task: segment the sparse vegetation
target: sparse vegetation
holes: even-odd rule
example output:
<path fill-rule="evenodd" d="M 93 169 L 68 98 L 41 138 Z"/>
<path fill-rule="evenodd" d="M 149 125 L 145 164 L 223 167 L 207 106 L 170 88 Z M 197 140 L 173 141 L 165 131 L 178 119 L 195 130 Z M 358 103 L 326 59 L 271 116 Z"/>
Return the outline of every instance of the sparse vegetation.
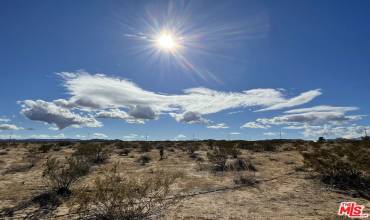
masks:
<path fill-rule="evenodd" d="M 40 152 L 45 153 L 49 152 L 53 147 L 55 145 L 51 144 L 42 144 L 38 149 Z"/>
<path fill-rule="evenodd" d="M 144 165 L 150 162 L 152 159 L 148 154 L 144 154 L 140 155 L 140 156 L 137 161 L 142 165 Z"/>
<path fill-rule="evenodd" d="M 321 179 L 323 182 L 342 189 L 365 189 L 369 190 L 370 180 L 369 176 L 370 174 L 370 148 L 365 144 L 360 144 L 356 146 L 352 144 L 328 144 L 323 144 L 316 145 L 309 151 L 302 152 L 305 162 L 306 167 L 310 167 L 320 174 Z"/>
<path fill-rule="evenodd" d="M 114 165 L 112 169 L 106 172 L 103 178 L 97 176 L 91 188 L 86 187 L 76 190 L 76 196 L 72 204 L 77 206 L 77 210 L 80 212 L 83 219 L 101 219 L 122 220 L 147 219 L 150 217 L 157 216 L 162 213 L 168 208 L 177 204 L 180 200 L 173 197 L 169 198 L 171 186 L 178 176 L 160 172 L 155 172 L 149 176 L 141 177 L 122 177 L 117 171 L 117 165 Z"/>
<path fill-rule="evenodd" d="M 250 186 L 254 186 L 258 184 L 259 183 L 256 179 L 255 176 L 248 174 L 237 174 L 234 178 L 233 180 L 236 185 Z"/>
<path fill-rule="evenodd" d="M 108 151 L 104 146 L 103 144 L 95 143 L 93 144 L 82 144 L 78 146 L 76 151 L 74 154 L 74 156 L 79 157 L 81 157 L 92 163 L 103 163 L 109 156 Z"/>
<path fill-rule="evenodd" d="M 72 157 L 68 157 L 70 158 L 66 158 L 66 164 L 63 164 L 62 161 L 55 158 L 51 158 L 47 160 L 44 166 L 43 176 L 45 179 L 48 186 L 58 194 L 62 195 L 66 195 L 70 194 L 70 189 L 72 185 L 76 182 L 83 176 L 87 174 L 89 170 L 89 166 L 87 162 L 80 158 Z"/>

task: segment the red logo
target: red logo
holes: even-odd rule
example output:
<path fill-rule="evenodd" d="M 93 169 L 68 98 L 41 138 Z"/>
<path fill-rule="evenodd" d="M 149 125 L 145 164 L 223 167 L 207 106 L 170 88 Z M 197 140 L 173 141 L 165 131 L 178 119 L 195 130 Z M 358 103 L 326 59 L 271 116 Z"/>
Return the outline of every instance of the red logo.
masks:
<path fill-rule="evenodd" d="M 346 216 L 350 218 L 367 218 L 370 216 L 367 214 L 362 212 L 364 211 L 365 206 L 361 205 L 359 205 L 355 202 L 342 202 L 340 205 L 338 212 L 338 215 L 341 216 Z"/>

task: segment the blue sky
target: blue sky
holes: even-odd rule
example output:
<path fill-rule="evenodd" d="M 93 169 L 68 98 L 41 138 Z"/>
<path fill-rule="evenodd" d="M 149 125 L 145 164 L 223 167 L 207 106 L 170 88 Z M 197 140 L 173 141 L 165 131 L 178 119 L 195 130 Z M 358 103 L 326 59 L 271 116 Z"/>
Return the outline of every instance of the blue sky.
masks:
<path fill-rule="evenodd" d="M 360 137 L 369 126 L 370 40 L 369 16 L 370 5 L 369 1 L 219 1 L 86 1 L 0 1 L 0 138 L 8 138 L 11 133 L 16 138 L 83 138 L 142 139 L 146 136 L 151 140 L 174 139 L 252 139 L 278 138 L 281 131 L 284 138 L 315 139 L 320 136 L 331 137 Z M 164 35 L 167 40 L 161 45 Z M 174 46 L 168 45 L 168 38 Z"/>

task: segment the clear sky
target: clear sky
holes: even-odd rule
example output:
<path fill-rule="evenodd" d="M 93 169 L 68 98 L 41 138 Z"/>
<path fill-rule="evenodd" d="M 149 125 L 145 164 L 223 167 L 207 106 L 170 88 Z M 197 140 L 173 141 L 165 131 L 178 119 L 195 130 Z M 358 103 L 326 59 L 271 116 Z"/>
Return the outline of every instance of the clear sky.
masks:
<path fill-rule="evenodd" d="M 320 136 L 331 137 L 360 137 L 369 128 L 370 36 L 370 1 L 315 0 L 305 1 L 288 0 L 258 1 L 237 0 L 229 1 L 71 1 L 25 1 L 1 0 L 0 8 L 0 138 L 8 138 L 11 133 L 16 138 L 85 138 L 142 139 L 147 135 L 149 140 L 176 139 L 255 139 L 278 138 L 281 131 L 283 138 L 296 138 L 315 139 Z"/>

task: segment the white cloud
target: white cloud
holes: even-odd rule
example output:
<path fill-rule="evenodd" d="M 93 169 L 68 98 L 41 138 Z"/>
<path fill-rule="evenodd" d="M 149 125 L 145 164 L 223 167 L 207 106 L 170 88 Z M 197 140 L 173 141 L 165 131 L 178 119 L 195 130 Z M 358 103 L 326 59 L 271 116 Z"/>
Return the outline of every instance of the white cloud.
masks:
<path fill-rule="evenodd" d="M 171 116 L 175 118 L 176 121 L 185 123 L 190 124 L 208 124 L 210 121 L 207 119 L 203 118 L 201 114 L 197 112 L 193 112 L 189 111 L 190 112 L 181 113 L 183 114 L 170 113 Z"/>
<path fill-rule="evenodd" d="M 40 100 L 32 101 L 34 100 L 26 100 L 22 102 L 21 101 L 22 107 L 21 113 L 26 117 L 31 120 L 39 121 L 49 123 L 47 124 L 52 124 L 56 125 L 59 129 L 63 129 L 67 127 L 72 125 L 88 127 L 100 127 L 103 125 L 94 118 L 95 117 L 89 116 L 82 116 L 76 113 L 71 112 L 70 110 L 56 105 L 53 103 L 47 102 Z"/>
<path fill-rule="evenodd" d="M 305 92 L 298 96 L 285 101 L 285 102 L 278 103 L 263 109 L 262 109 L 258 111 L 274 110 L 291 107 L 304 104 L 311 101 L 312 100 L 318 96 L 322 94 L 320 90 L 313 90 L 311 91 Z"/>
<path fill-rule="evenodd" d="M 21 130 L 24 128 L 20 127 L 19 127 L 13 124 L 0 124 L 0 130 Z"/>
<path fill-rule="evenodd" d="M 281 132 L 267 132 L 263 133 L 263 135 L 268 136 L 280 136 L 281 133 L 281 135 L 285 135 L 285 133 L 283 132 L 279 133 Z"/>
<path fill-rule="evenodd" d="M 225 129 L 230 128 L 224 123 L 217 123 L 219 124 L 209 125 L 208 124 L 207 128 L 214 129 Z"/>
<path fill-rule="evenodd" d="M 359 108 L 353 107 L 318 106 L 313 106 L 315 107 L 296 109 L 286 111 L 283 115 L 270 118 L 262 118 L 256 119 L 256 122 L 249 122 L 252 127 L 252 125 L 261 126 L 285 125 L 284 129 L 288 129 L 303 130 L 302 133 L 305 137 L 312 137 L 316 138 L 320 136 L 333 137 L 355 138 L 362 135 L 366 127 L 354 125 L 348 125 L 348 124 L 361 119 L 366 116 L 362 115 L 348 115 L 347 112 L 356 110 Z M 272 132 L 268 132 L 264 135 L 272 135 Z"/>
<path fill-rule="evenodd" d="M 123 139 L 128 140 L 138 139 L 139 137 L 139 135 L 134 133 L 133 133 L 123 136 Z"/>
<path fill-rule="evenodd" d="M 11 135 L 0 134 L 0 139 L 20 139 L 23 137 L 20 135 L 13 135 L 15 134 Z"/>
<path fill-rule="evenodd" d="M 131 116 L 136 119 L 157 119 L 159 115 L 158 112 L 154 111 L 151 107 L 147 106 L 139 105 L 137 105 L 131 109 L 129 113 L 130 115 Z"/>
<path fill-rule="evenodd" d="M 285 111 L 285 113 L 290 114 L 300 113 L 315 112 L 345 112 L 358 110 L 358 108 L 356 107 L 342 107 L 330 106 L 323 105 L 319 106 L 316 106 L 308 108 L 292 109 L 294 110 Z"/>
<path fill-rule="evenodd" d="M 186 139 L 186 136 L 182 134 L 177 135 L 174 139 L 175 140 L 182 140 Z"/>
<path fill-rule="evenodd" d="M 301 133 L 306 137 L 313 138 L 317 138 L 322 136 L 328 138 L 357 138 L 361 137 L 365 135 L 365 129 L 369 131 L 370 127 L 368 126 L 361 126 L 353 124 L 349 126 L 334 126 L 330 125 L 314 126 L 307 126 L 305 127 L 303 132 Z"/>
<path fill-rule="evenodd" d="M 228 134 L 233 135 L 240 135 L 240 133 L 238 132 L 231 132 Z"/>
<path fill-rule="evenodd" d="M 227 114 L 231 115 L 241 113 L 245 111 L 240 110 L 238 111 L 234 111 L 227 113 Z"/>
<path fill-rule="evenodd" d="M 99 118 L 103 118 L 118 119 L 123 120 L 129 123 L 145 124 L 145 120 L 141 119 L 137 119 L 131 116 L 127 113 L 126 112 L 119 109 L 110 109 L 108 110 L 104 110 L 97 112 L 96 117 Z"/>
<path fill-rule="evenodd" d="M 240 127 L 243 128 L 255 128 L 262 129 L 266 129 L 271 127 L 270 125 L 262 124 L 254 122 L 248 122 L 246 123 Z"/>
<path fill-rule="evenodd" d="M 0 122 L 8 122 L 11 120 L 9 119 L 4 117 L 0 117 Z"/>
<path fill-rule="evenodd" d="M 34 134 L 29 136 L 30 138 L 37 139 L 61 139 L 65 138 L 65 136 L 62 132 L 61 134 L 54 135 L 42 134 Z"/>
<path fill-rule="evenodd" d="M 275 117 L 271 118 L 261 118 L 256 120 L 257 123 L 265 125 L 291 125 L 296 126 L 302 124 L 317 125 L 329 123 L 332 124 L 341 124 L 362 119 L 365 116 L 361 115 L 346 115 L 346 112 L 358 109 L 354 107 L 343 107 L 321 106 L 316 106 L 316 107 L 300 109 L 296 109 L 285 112 L 285 115 Z"/>
<path fill-rule="evenodd" d="M 101 133 L 95 133 L 92 135 L 96 138 L 101 139 L 107 138 L 109 137 L 105 134 Z"/>
<path fill-rule="evenodd" d="M 196 123 L 208 124 L 210 121 L 202 117 L 205 115 L 231 109 L 252 107 L 263 108 L 259 111 L 273 110 L 292 107 L 306 103 L 310 101 L 321 94 L 320 90 L 313 90 L 301 93 L 300 95 L 290 98 L 286 97 L 281 89 L 263 88 L 247 90 L 240 92 L 230 92 L 218 91 L 206 88 L 191 88 L 183 90 L 183 94 L 165 94 L 148 91 L 125 79 L 98 74 L 93 75 L 86 72 L 71 73 L 69 72 L 58 73 L 63 79 L 63 84 L 70 96 L 68 99 L 59 99 L 49 102 L 38 100 L 27 100 L 22 102 L 22 112 L 28 119 L 54 124 L 60 129 L 70 126 L 100 127 L 101 123 L 96 120 L 94 114 L 99 118 L 111 118 L 124 120 L 129 123 L 143 123 L 147 120 L 158 119 L 161 114 L 169 114 L 178 121 L 191 124 Z M 82 116 L 80 112 L 87 112 L 92 115 Z M 237 111 L 229 114 L 237 113 L 241 111 Z"/>

